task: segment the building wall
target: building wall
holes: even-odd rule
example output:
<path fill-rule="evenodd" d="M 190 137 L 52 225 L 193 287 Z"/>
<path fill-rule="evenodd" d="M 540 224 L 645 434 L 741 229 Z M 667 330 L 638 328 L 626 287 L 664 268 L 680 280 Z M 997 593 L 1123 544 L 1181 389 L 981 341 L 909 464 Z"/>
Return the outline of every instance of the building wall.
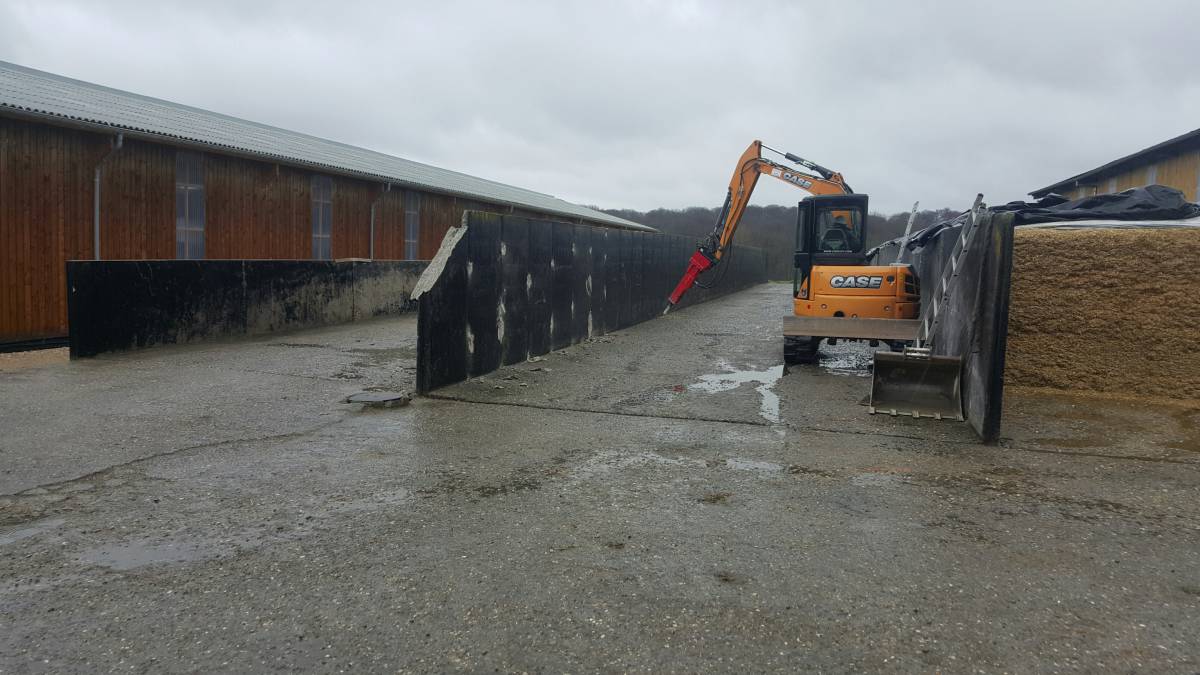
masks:
<path fill-rule="evenodd" d="M 0 343 L 67 335 L 65 262 L 93 257 L 93 179 L 95 167 L 111 148 L 113 136 L 0 117 Z M 204 254 L 207 259 L 311 259 L 313 249 L 312 171 L 211 153 L 202 153 L 204 196 Z M 167 145 L 126 138 L 122 148 L 104 158 L 101 183 L 101 259 L 175 259 L 175 176 L 177 152 L 189 152 Z M 405 260 L 405 200 L 412 192 L 363 180 L 333 176 L 331 250 L 334 259 L 371 257 L 371 206 L 375 204 L 375 260 Z M 434 256 L 447 229 L 460 223 L 465 210 L 471 209 L 558 219 L 564 218 L 440 194 L 420 192 L 417 260 Z"/>
<path fill-rule="evenodd" d="M 100 257 L 104 259 L 138 259 L 171 258 L 175 256 L 174 212 L 175 206 L 175 150 L 169 147 L 126 139 L 121 149 L 113 151 L 103 163 L 101 179 Z M 90 232 L 93 226 L 90 212 L 83 228 Z"/>
<path fill-rule="evenodd" d="M 1063 194 L 1070 199 L 1078 199 L 1097 194 L 1106 194 L 1144 186 L 1151 183 L 1159 184 L 1179 189 L 1189 201 L 1197 201 L 1200 184 L 1200 151 L 1188 150 L 1154 162 L 1150 162 L 1116 173 L 1093 178 L 1089 183 L 1067 190 Z"/>
<path fill-rule="evenodd" d="M 312 252 L 312 231 L 311 174 L 294 168 L 207 154 L 204 158 L 205 208 L 205 256 L 211 259 L 308 259 Z M 172 218 L 162 227 L 174 236 L 174 226 Z M 173 243 L 172 251 L 163 258 L 175 258 Z M 175 196 L 172 183 L 172 203 Z"/>
<path fill-rule="evenodd" d="M 404 258 L 405 246 L 405 218 L 404 191 L 394 187 L 390 190 L 384 191 L 376 203 L 375 224 L 375 254 L 378 259 L 391 260 L 400 260 Z M 427 260 L 432 254 L 423 255 Z"/>
<path fill-rule="evenodd" d="M 1156 182 L 1180 189 L 1190 201 L 1196 201 L 1200 196 L 1197 191 L 1200 186 L 1200 149 L 1179 154 L 1169 159 L 1159 163 Z"/>
<path fill-rule="evenodd" d="M 65 334 L 65 259 L 91 257 L 92 169 L 107 145 L 102 139 L 85 133 L 19 123 L 0 117 L 0 342 Z"/>

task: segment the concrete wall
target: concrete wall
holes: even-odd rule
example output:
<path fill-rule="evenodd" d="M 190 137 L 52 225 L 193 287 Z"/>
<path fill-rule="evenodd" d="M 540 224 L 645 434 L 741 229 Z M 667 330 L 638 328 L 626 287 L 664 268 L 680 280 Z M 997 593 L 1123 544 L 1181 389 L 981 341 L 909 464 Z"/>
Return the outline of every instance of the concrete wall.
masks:
<path fill-rule="evenodd" d="M 697 244 L 688 237 L 627 231 L 469 211 L 464 218 L 465 230 L 451 231 L 430 268 L 437 281 L 421 280 L 428 288 L 419 298 L 417 391 L 428 391 L 574 344 L 592 336 L 624 328 L 660 315 L 671 290 L 680 279 Z M 760 249 L 736 247 L 720 266 L 702 278 L 714 288 L 695 288 L 684 297 L 685 306 L 766 281 L 766 253 Z"/>
<path fill-rule="evenodd" d="M 72 358 L 91 356 L 110 351 L 198 341 L 347 322 L 405 311 L 410 305 L 409 297 L 425 262 L 233 260 L 201 261 L 154 260 L 150 261 L 72 261 L 67 264 L 69 339 Z"/>

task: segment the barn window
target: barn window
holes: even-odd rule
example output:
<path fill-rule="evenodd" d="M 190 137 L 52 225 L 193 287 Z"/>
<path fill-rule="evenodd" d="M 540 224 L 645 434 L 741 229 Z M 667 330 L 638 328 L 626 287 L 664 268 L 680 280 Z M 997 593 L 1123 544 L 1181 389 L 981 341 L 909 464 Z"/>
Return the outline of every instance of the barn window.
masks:
<path fill-rule="evenodd" d="M 1146 185 L 1152 185 L 1157 183 L 1157 164 L 1150 164 L 1146 170 Z"/>
<path fill-rule="evenodd" d="M 419 252 L 420 210 L 420 193 L 413 191 L 406 191 L 404 195 L 405 217 L 405 259 L 412 260 L 417 259 Z"/>
<path fill-rule="evenodd" d="M 327 260 L 332 258 L 331 249 L 332 209 L 332 181 L 329 176 L 312 176 L 312 258 L 318 260 Z"/>
<path fill-rule="evenodd" d="M 202 157 L 199 153 L 180 152 L 176 153 L 176 259 L 205 259 L 204 227 L 205 217 L 203 167 Z"/>

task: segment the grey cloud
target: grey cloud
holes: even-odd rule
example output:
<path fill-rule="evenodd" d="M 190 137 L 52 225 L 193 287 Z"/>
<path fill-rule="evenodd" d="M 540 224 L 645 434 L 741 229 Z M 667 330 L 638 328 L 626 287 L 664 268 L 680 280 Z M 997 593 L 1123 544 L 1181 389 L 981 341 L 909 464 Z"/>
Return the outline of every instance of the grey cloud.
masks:
<path fill-rule="evenodd" d="M 929 207 L 965 207 L 979 190 L 997 203 L 1197 126 L 1200 86 L 1189 37 L 1200 11 L 1192 2 L 1146 2 L 1127 12 L 1106 11 L 1093 2 L 865 2 L 861 3 L 725 2 L 269 2 L 145 3 L 129 2 L 11 2 L 0 6 L 0 59 L 343 141 L 596 205 L 644 209 L 719 204 L 735 158 L 754 137 L 838 169 L 882 211 L 905 211 L 916 198 Z M 764 185 L 757 203 L 788 203 L 801 195 L 785 187 Z"/>

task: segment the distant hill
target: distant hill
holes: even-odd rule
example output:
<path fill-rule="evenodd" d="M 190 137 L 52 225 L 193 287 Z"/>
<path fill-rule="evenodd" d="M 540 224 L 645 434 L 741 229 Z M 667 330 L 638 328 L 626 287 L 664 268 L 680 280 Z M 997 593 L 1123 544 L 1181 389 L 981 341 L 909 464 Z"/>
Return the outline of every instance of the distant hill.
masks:
<path fill-rule="evenodd" d="M 797 207 L 772 205 L 764 206 L 751 205 L 747 208 L 736 237 L 737 244 L 762 248 L 768 251 L 768 271 L 772 279 L 792 279 L 792 256 L 795 246 Z M 606 213 L 654 227 L 666 233 L 685 235 L 699 240 L 713 230 L 720 208 L 689 207 L 682 209 L 656 209 L 645 212 L 626 209 L 597 209 Z M 871 213 L 868 219 L 868 248 L 902 235 L 909 213 L 889 214 Z M 918 211 L 914 231 L 959 214 L 951 209 Z"/>

